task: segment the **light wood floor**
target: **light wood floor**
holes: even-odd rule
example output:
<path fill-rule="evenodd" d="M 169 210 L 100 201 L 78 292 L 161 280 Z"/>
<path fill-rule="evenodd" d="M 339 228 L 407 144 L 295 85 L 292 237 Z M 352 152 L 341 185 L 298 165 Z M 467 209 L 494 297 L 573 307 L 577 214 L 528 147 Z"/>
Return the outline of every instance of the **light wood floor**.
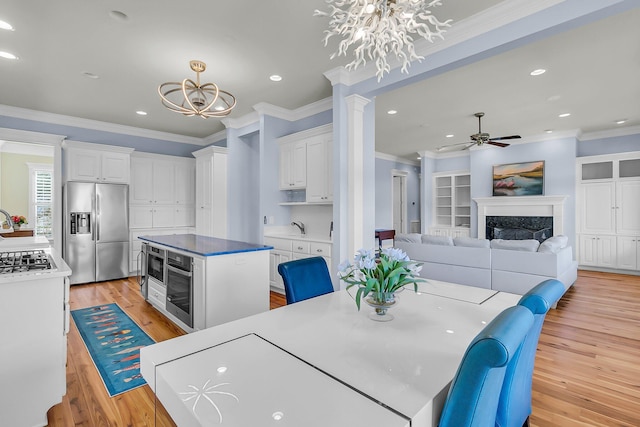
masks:
<path fill-rule="evenodd" d="M 580 271 L 578 280 L 559 303 L 557 310 L 552 310 L 547 316 L 540 339 L 534 374 L 532 427 L 613 426 L 640 427 L 640 277 L 592 272 Z M 62 403 L 55 406 L 48 412 L 49 426 L 169 426 L 174 425 L 147 385 L 110 399 L 73 322 L 68 339 L 67 392 Z M 72 310 L 115 301 L 157 342 L 184 334 L 142 299 L 137 285 L 130 279 L 71 287 L 71 304 Z M 283 296 L 272 293 L 271 308 L 276 308 L 286 304 Z"/>

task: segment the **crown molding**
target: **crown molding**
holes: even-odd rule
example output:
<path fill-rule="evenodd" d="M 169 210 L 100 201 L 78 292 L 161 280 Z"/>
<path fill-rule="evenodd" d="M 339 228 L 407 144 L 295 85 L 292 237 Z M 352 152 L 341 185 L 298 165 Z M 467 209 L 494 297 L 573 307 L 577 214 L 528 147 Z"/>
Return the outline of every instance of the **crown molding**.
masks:
<path fill-rule="evenodd" d="M 226 147 L 210 146 L 199 150 L 192 152 L 192 155 L 197 158 L 199 157 L 206 156 L 210 156 L 216 153 L 221 154 L 228 154 L 228 150 Z"/>
<path fill-rule="evenodd" d="M 309 138 L 316 136 L 328 134 L 332 133 L 333 129 L 333 123 L 327 124 L 312 128 L 290 134 L 277 138 L 277 143 L 284 143 L 296 141 Z"/>
<path fill-rule="evenodd" d="M 261 115 L 265 115 L 289 121 L 296 121 L 333 109 L 333 101 L 332 97 L 329 97 L 303 106 L 293 110 L 280 107 L 264 102 L 259 103 L 253 106 L 254 110 Z"/>
<path fill-rule="evenodd" d="M 70 140 L 65 140 L 61 143 L 63 148 L 71 148 L 92 150 L 105 151 L 115 152 L 126 153 L 130 154 L 134 152 L 134 148 L 118 146 L 103 144 L 92 143 Z"/>
<path fill-rule="evenodd" d="M 8 141 L 0 141 L 0 153 L 5 153 L 38 156 L 49 157 L 54 157 L 54 146 L 50 145 Z"/>
<path fill-rule="evenodd" d="M 242 117 L 232 118 L 228 117 L 221 120 L 224 126 L 228 129 L 239 129 L 249 125 L 254 124 L 260 120 L 259 114 L 254 111 L 241 116 Z"/>
<path fill-rule="evenodd" d="M 204 145 L 211 145 L 226 139 L 227 135 L 226 130 L 222 130 L 214 134 L 212 134 L 204 138 L 203 137 L 203 141 Z"/>
<path fill-rule="evenodd" d="M 405 164 L 413 166 L 420 166 L 421 162 L 417 160 L 413 161 L 412 160 L 396 156 L 380 152 L 375 152 L 375 158 L 388 161 Z"/>
<path fill-rule="evenodd" d="M 160 140 L 197 145 L 203 145 L 203 140 L 200 138 L 158 131 L 149 130 L 135 127 L 70 116 L 27 109 L 0 104 L 0 115 L 22 119 L 38 121 L 52 124 L 75 127 L 94 130 Z"/>
<path fill-rule="evenodd" d="M 29 131 L 7 128 L 0 128 L 0 141 L 33 143 L 38 144 L 60 145 L 67 136 L 61 135 L 44 133 Z"/>
<path fill-rule="evenodd" d="M 631 126 L 616 128 L 600 131 L 585 133 L 579 136 L 579 141 L 586 141 L 590 140 L 601 139 L 634 135 L 640 134 L 640 124 L 635 126 Z"/>

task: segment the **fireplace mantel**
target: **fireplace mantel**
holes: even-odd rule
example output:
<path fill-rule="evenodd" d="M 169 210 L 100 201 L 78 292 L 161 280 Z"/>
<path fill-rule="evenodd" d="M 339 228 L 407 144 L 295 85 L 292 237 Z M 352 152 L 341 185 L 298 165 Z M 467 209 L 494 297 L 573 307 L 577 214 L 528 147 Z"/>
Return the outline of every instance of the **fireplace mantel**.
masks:
<path fill-rule="evenodd" d="M 516 197 L 490 197 L 472 198 L 477 204 L 478 220 L 477 224 L 478 228 L 478 238 L 486 238 L 486 234 L 485 225 L 487 216 L 548 216 L 553 217 L 553 229 L 554 235 L 558 235 L 563 234 L 563 213 L 564 202 L 569 196 L 518 196 Z"/>

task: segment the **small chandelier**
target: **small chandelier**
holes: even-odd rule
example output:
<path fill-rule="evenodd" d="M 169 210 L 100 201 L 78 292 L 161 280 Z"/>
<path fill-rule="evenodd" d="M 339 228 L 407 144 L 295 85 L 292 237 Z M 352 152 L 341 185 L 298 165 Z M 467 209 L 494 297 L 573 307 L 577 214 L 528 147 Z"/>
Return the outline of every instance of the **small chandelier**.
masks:
<path fill-rule="evenodd" d="M 413 42 L 413 33 L 432 42 L 435 36 L 443 39 L 444 27 L 450 27 L 451 19 L 441 23 L 428 9 L 442 4 L 440 0 L 325 0 L 330 9 L 329 13 L 315 9 L 314 16 L 330 16 L 329 29 L 325 31 L 324 43 L 326 47 L 329 39 L 334 35 L 342 37 L 337 50 L 330 58 L 342 55 L 346 56 L 350 45 L 356 45 L 353 52 L 356 58 L 345 66 L 347 70 L 356 69 L 361 65 L 365 65 L 367 59 L 375 61 L 377 69 L 376 74 L 379 82 L 385 73 L 389 73 L 391 68 L 387 61 L 387 54 L 393 53 L 402 63 L 401 71 L 406 74 L 411 61 L 416 60 L 420 61 L 425 58 L 416 54 Z"/>
<path fill-rule="evenodd" d="M 203 61 L 192 60 L 189 67 L 196 72 L 196 82 L 190 79 L 184 79 L 182 83 L 176 82 L 168 82 L 161 84 L 158 88 L 158 92 L 162 100 L 162 104 L 171 111 L 181 113 L 186 116 L 199 116 L 203 118 L 216 117 L 226 117 L 236 105 L 236 98 L 230 93 L 221 89 L 214 83 L 200 84 L 200 73 L 205 71 L 206 65 Z"/>

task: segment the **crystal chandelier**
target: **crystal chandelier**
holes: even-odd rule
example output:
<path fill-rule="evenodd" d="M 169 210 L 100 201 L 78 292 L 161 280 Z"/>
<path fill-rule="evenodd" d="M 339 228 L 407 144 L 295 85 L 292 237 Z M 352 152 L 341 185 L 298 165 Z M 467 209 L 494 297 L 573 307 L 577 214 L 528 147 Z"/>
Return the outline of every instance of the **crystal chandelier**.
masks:
<path fill-rule="evenodd" d="M 443 38 L 444 28 L 450 26 L 451 19 L 441 23 L 428 9 L 442 4 L 441 0 L 325 0 L 329 6 L 330 12 L 315 10 L 314 16 L 330 16 L 329 28 L 325 33 L 324 43 L 326 47 L 329 40 L 334 35 L 342 37 L 336 52 L 331 55 L 331 59 L 341 55 L 346 56 L 350 46 L 355 45 L 353 52 L 356 58 L 344 67 L 349 70 L 364 66 L 367 60 L 375 61 L 378 81 L 391 69 L 386 57 L 392 52 L 402 63 L 401 71 L 406 74 L 411 61 L 416 60 L 420 61 L 425 58 L 416 54 L 413 43 L 415 34 L 432 42 L 434 37 Z"/>
<path fill-rule="evenodd" d="M 222 117 L 227 116 L 236 105 L 236 98 L 230 93 L 221 89 L 214 83 L 200 84 L 200 73 L 205 71 L 206 65 L 203 61 L 192 60 L 189 67 L 196 72 L 196 81 L 189 79 L 184 79 L 181 83 L 177 82 L 168 82 L 161 84 L 158 88 L 158 92 L 162 100 L 162 104 L 171 111 L 181 113 L 186 116 L 199 116 L 203 118 L 214 117 Z"/>

